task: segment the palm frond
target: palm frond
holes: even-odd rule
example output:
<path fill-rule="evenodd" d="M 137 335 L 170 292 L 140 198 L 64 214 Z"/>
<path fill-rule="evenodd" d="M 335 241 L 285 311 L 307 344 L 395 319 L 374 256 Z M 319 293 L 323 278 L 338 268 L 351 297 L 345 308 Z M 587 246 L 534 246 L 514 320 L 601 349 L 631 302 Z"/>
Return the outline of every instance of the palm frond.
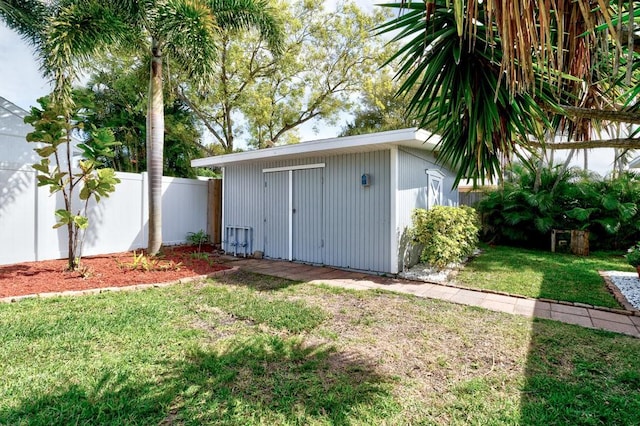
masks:
<path fill-rule="evenodd" d="M 134 30 L 132 26 L 122 20 L 118 14 L 104 2 L 93 1 L 71 2 L 62 8 L 56 15 L 49 20 L 42 52 L 44 59 L 44 71 L 54 79 L 54 85 L 53 101 L 61 102 L 65 105 L 70 105 L 71 99 L 71 84 L 76 78 L 78 64 L 88 61 L 94 56 L 105 50 L 107 46 L 114 45 L 128 36 Z"/>
<path fill-rule="evenodd" d="M 37 47 L 40 46 L 43 39 L 43 33 L 46 27 L 46 19 L 51 15 L 52 9 L 42 2 L 38 0 L 0 0 L 0 19 L 11 29 L 16 31 L 20 34 L 31 44 Z"/>
<path fill-rule="evenodd" d="M 424 3 L 419 10 L 416 4 L 411 11 L 380 27 L 379 32 L 391 28 L 398 29 L 399 21 L 406 28 L 395 39 L 410 38 L 390 59 L 400 61 L 397 77 L 403 80 L 398 93 L 404 95 L 415 89 L 411 98 L 408 113 L 419 118 L 421 126 L 441 135 L 441 140 L 437 146 L 439 160 L 457 170 L 456 184 L 463 178 L 490 182 L 501 175 L 504 161 L 521 154 L 515 149 L 516 145 L 526 146 L 530 135 L 540 135 L 545 117 L 531 95 L 523 94 L 511 97 L 507 87 L 499 82 L 501 74 L 500 57 L 498 52 L 491 53 L 491 46 L 483 34 L 479 34 L 473 46 L 459 37 L 456 25 L 456 12 L 442 4 L 435 4 L 430 11 Z"/>
<path fill-rule="evenodd" d="M 216 17 L 217 23 L 221 28 L 238 30 L 257 29 L 269 46 L 271 51 L 276 54 L 280 52 L 284 45 L 284 37 L 281 23 L 277 20 L 276 15 L 270 5 L 266 0 L 208 0 L 208 4 Z"/>
<path fill-rule="evenodd" d="M 196 83 L 207 77 L 213 69 L 213 64 L 217 57 L 217 49 L 219 29 L 216 17 L 210 7 L 203 2 L 197 1 L 171 1 L 159 9 L 156 30 L 159 38 L 163 39 L 165 47 L 172 58 L 187 72 L 187 76 Z"/>

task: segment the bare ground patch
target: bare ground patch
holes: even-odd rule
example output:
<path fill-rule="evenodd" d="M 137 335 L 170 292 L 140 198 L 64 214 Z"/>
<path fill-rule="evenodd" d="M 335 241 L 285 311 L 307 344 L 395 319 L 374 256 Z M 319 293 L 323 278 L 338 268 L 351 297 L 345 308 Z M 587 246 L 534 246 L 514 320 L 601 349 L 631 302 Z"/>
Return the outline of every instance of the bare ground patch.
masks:
<path fill-rule="evenodd" d="M 404 408 L 403 421 L 417 421 L 427 414 L 425 410 L 448 412 L 448 407 L 463 393 L 472 398 L 474 392 L 483 392 L 499 406 L 504 403 L 514 409 L 518 404 L 519 388 L 525 370 L 531 324 L 528 319 L 443 302 L 381 292 L 357 292 L 326 289 L 311 285 L 270 278 L 269 284 L 260 284 L 260 275 L 241 273 L 222 277 L 216 282 L 228 286 L 237 285 L 238 281 L 260 293 L 267 299 L 287 299 L 318 307 L 328 313 L 328 317 L 318 328 L 297 335 L 303 339 L 302 348 L 325 347 L 335 348 L 335 356 L 330 357 L 328 371 L 348 371 L 356 380 L 358 373 L 356 366 L 363 365 L 363 371 L 374 371 L 381 376 L 391 378 L 392 392 Z M 286 338 L 292 334 L 260 325 L 262 332 Z M 448 414 L 440 417 L 437 423 L 446 424 L 452 419 Z M 231 321 L 219 315 L 217 321 Z M 245 322 L 248 327 L 256 326 Z"/>

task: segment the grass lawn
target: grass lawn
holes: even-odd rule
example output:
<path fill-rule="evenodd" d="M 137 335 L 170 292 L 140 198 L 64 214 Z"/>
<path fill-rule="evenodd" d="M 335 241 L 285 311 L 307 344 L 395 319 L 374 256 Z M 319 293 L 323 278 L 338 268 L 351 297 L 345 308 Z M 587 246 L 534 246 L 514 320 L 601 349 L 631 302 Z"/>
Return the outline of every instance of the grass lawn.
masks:
<path fill-rule="evenodd" d="M 456 278 L 457 282 L 469 287 L 494 290 L 536 298 L 544 298 L 574 302 L 578 302 L 605 307 L 620 307 L 606 288 L 597 270 L 634 271 L 619 253 L 605 252 L 595 252 L 586 257 L 500 246 L 495 247 L 483 247 L 483 253 L 470 261 Z"/>
<path fill-rule="evenodd" d="M 0 306 L 0 424 L 23 425 L 111 424 L 258 425 L 335 425 L 468 424 L 489 425 L 640 424 L 640 339 L 544 320 L 536 320 L 443 302 L 381 292 L 355 292 L 242 273 L 203 283 L 142 291 L 50 299 L 33 299 Z"/>

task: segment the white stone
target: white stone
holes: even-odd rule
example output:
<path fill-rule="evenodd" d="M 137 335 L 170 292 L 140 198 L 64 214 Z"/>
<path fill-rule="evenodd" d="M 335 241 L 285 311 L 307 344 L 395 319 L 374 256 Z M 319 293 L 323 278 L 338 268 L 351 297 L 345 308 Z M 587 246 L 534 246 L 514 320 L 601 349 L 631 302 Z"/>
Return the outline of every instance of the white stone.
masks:
<path fill-rule="evenodd" d="M 611 281 L 620 291 L 625 297 L 629 303 L 637 309 L 640 309 L 640 278 L 638 278 L 638 274 L 635 272 L 605 271 L 604 273 L 609 277 Z"/>

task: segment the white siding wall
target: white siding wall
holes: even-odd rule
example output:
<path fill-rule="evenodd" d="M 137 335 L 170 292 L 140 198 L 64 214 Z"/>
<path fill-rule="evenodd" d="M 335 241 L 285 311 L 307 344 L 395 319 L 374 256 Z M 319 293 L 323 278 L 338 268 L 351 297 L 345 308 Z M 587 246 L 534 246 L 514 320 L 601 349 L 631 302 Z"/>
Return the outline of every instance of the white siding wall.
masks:
<path fill-rule="evenodd" d="M 396 199 L 397 206 L 396 213 L 396 230 L 399 243 L 398 250 L 398 270 L 402 271 L 405 266 L 410 266 L 416 262 L 418 254 L 415 247 L 410 244 L 407 233 L 412 224 L 411 216 L 414 208 L 428 208 L 428 179 L 425 170 L 437 170 L 444 174 L 442 189 L 442 204 L 446 206 L 458 206 L 458 191 L 451 188 L 455 177 L 451 171 L 437 164 L 431 152 L 402 147 L 398 151 L 398 185 Z"/>
<path fill-rule="evenodd" d="M 330 265 L 379 272 L 391 272 L 390 237 L 390 157 L 389 150 L 336 156 L 328 158 L 325 173 L 325 262 Z M 366 188 L 361 185 L 361 174 L 369 174 L 372 184 Z"/>
<path fill-rule="evenodd" d="M 65 228 L 51 229 L 56 221 L 54 210 L 63 206 L 62 195 L 50 196 L 47 187 L 37 187 L 34 170 L 27 166 L 10 168 L 0 163 L 0 265 L 28 261 L 64 258 L 67 254 L 67 237 Z M 116 191 L 108 198 L 103 198 L 99 204 L 91 201 L 87 214 L 91 223 L 85 237 L 83 256 L 125 251 L 145 247 L 147 242 L 147 201 L 146 174 L 116 173 L 122 182 L 116 186 Z M 187 232 L 195 232 L 207 228 L 207 181 L 164 177 L 163 182 L 163 243 L 168 244 L 184 243 Z"/>
<path fill-rule="evenodd" d="M 398 154 L 398 194 L 397 196 L 398 210 L 397 224 L 401 231 L 405 227 L 411 226 L 411 215 L 414 208 L 427 208 L 427 198 L 428 194 L 427 187 L 428 180 L 425 171 L 426 169 L 437 170 L 444 174 L 443 185 L 442 204 L 446 206 L 458 206 L 458 194 L 457 190 L 452 190 L 454 176 L 451 171 L 437 164 L 435 159 L 429 152 L 406 148 L 400 148 Z"/>
<path fill-rule="evenodd" d="M 223 181 L 224 191 L 223 210 L 223 241 L 225 237 L 225 226 L 246 226 L 251 227 L 252 251 L 265 251 L 264 237 L 265 203 L 264 197 L 265 193 L 263 169 L 321 163 L 323 158 L 306 158 L 306 159 L 282 161 L 272 161 L 229 166 L 225 167 Z M 223 248 L 231 253 L 234 249 L 223 242 Z M 277 208 L 274 204 L 270 203 L 269 208 Z M 283 202 L 288 198 L 284 197 Z"/>

